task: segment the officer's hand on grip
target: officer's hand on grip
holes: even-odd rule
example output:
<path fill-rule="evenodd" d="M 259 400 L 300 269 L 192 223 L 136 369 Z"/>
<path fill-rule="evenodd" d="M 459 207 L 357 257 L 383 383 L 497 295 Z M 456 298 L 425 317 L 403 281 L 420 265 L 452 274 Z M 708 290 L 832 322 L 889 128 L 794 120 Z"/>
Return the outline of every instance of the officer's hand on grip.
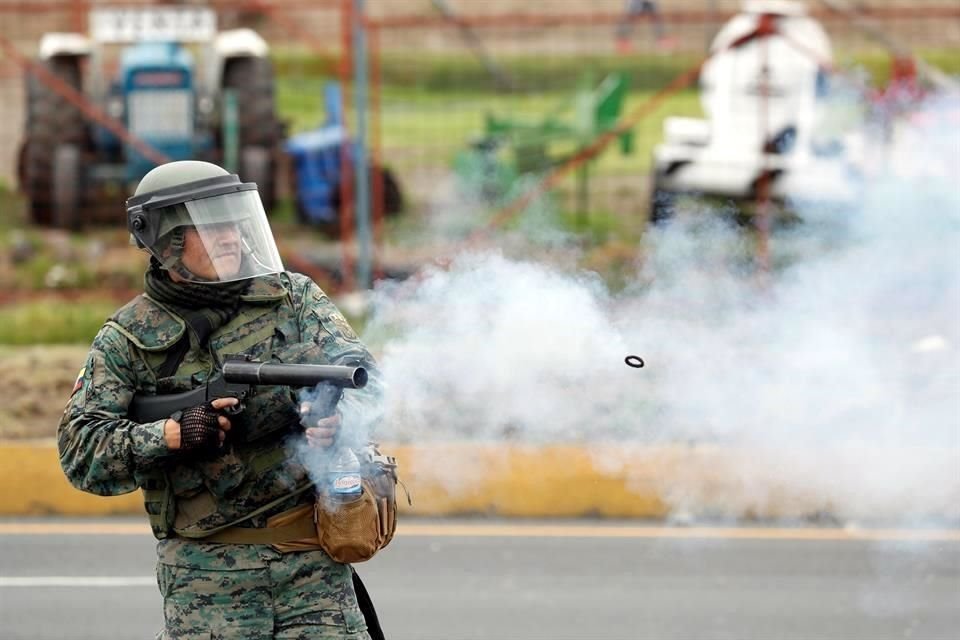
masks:
<path fill-rule="evenodd" d="M 308 444 L 313 447 L 328 448 L 333 445 L 339 432 L 341 425 L 341 419 L 339 413 L 335 413 L 334 415 L 313 420 L 310 416 L 310 403 L 305 403 L 300 405 L 301 423 L 305 428 L 305 434 Z"/>
<path fill-rule="evenodd" d="M 218 450 L 226 438 L 226 433 L 231 427 L 230 419 L 218 412 L 236 405 L 240 402 L 235 398 L 220 398 L 177 413 L 167 420 L 164 426 L 164 438 L 170 451 L 190 451 L 213 452 Z"/>

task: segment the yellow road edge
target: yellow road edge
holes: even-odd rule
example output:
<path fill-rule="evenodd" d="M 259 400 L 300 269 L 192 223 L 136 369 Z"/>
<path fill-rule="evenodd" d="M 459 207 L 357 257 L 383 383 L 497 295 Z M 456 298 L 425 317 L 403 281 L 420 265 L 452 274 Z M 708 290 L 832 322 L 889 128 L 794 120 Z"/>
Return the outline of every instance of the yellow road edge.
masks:
<path fill-rule="evenodd" d="M 741 447 L 668 445 L 660 446 L 626 445 L 622 443 L 537 445 L 457 442 L 416 445 L 384 444 L 381 449 L 397 457 L 401 479 L 413 499 L 409 507 L 401 487 L 397 492 L 402 515 L 429 516 L 490 516 L 536 518 L 612 518 L 662 520 L 670 514 L 705 515 L 711 519 L 738 518 L 755 522 L 784 521 L 808 521 L 811 516 L 833 513 L 834 504 L 794 478 L 793 485 L 778 472 L 777 462 L 788 454 L 793 462 L 830 475 L 831 464 L 840 469 L 850 455 L 870 455 L 870 451 L 768 450 Z M 0 516 L 102 516 L 144 514 L 140 492 L 103 498 L 80 491 L 70 485 L 61 469 L 54 441 L 0 442 Z M 881 522 L 957 523 L 960 488 L 960 479 L 955 487 L 940 488 L 941 502 L 918 505 L 908 495 L 886 502 L 880 512 L 876 504 L 848 505 L 842 517 L 864 525 Z M 897 450 L 899 454 L 927 465 L 956 464 L 945 450 Z M 750 471 L 751 491 L 744 491 L 745 471 Z M 604 536 L 631 535 L 604 528 Z M 536 535 L 567 535 L 544 529 Z M 678 528 L 674 538 L 694 529 Z"/>

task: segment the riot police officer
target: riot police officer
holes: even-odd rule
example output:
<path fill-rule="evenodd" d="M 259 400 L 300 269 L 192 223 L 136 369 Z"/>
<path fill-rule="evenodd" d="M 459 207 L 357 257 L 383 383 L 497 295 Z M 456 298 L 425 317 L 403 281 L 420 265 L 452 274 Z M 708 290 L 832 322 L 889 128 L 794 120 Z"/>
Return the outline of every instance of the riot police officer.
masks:
<path fill-rule="evenodd" d="M 362 416 L 372 424 L 378 415 L 380 385 L 373 357 L 326 294 L 306 276 L 285 271 L 255 185 L 207 162 L 183 161 L 164 164 L 147 173 L 126 205 L 131 240 L 150 254 L 144 292 L 114 313 L 98 332 L 57 430 L 61 466 L 74 487 L 99 495 L 116 495 L 142 489 L 148 519 L 158 542 L 158 583 L 164 600 L 165 638 L 368 638 L 368 628 L 357 598 L 351 567 L 332 560 L 317 544 L 313 521 L 314 481 L 299 452 L 305 446 L 323 450 L 340 437 L 341 415 Z M 223 397 L 145 425 L 130 419 L 127 412 L 134 394 L 169 394 L 192 390 L 217 374 L 226 355 L 244 354 L 262 361 L 358 365 L 371 373 L 367 388 L 344 394 L 339 413 L 302 426 L 294 392 L 283 387 L 261 387 L 238 416 L 228 415 L 237 400 Z"/>

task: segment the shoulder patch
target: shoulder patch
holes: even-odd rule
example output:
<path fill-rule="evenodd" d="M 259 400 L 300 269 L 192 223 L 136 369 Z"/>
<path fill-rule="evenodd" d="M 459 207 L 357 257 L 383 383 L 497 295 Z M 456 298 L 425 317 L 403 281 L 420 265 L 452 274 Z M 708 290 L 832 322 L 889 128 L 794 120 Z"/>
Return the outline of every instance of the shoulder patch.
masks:
<path fill-rule="evenodd" d="M 343 338 L 353 341 L 358 341 L 359 337 L 354 331 L 344 316 L 340 312 L 335 312 L 330 315 L 330 319 L 340 332 Z"/>
<path fill-rule="evenodd" d="M 322 328 L 329 334 L 336 339 L 351 342 L 359 342 L 360 338 L 352 328 L 346 319 L 336 308 L 332 306 L 324 309 L 314 309 L 313 312 L 316 316 Z"/>

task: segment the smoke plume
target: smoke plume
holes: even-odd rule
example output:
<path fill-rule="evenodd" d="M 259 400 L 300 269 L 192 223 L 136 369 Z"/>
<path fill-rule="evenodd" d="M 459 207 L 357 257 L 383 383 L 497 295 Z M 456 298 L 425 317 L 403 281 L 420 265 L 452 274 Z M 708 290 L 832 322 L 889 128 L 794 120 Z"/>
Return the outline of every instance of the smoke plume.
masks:
<path fill-rule="evenodd" d="M 956 118 L 960 103 L 955 96 L 926 102 L 925 108 L 899 123 L 892 140 L 864 171 L 857 206 L 841 210 L 798 204 L 801 222 L 773 231 L 770 273 L 760 275 L 753 260 L 755 238 L 712 213 L 682 217 L 646 234 L 634 283 L 613 295 L 596 276 L 565 265 L 511 258 L 498 251 L 461 253 L 447 267 L 425 270 L 416 280 L 379 287 L 365 337 L 377 345 L 387 386 L 384 440 L 422 443 L 453 440 L 604 445 L 683 445 L 690 454 L 660 488 L 677 514 L 721 507 L 743 513 L 769 513 L 780 495 L 807 502 L 811 512 L 828 508 L 839 517 L 960 517 L 960 126 L 943 126 L 943 118 Z M 445 464 L 460 487 L 485 470 Z M 604 466 L 630 474 L 629 458 L 611 460 L 606 446 Z M 628 353 L 643 356 L 647 367 L 633 370 L 623 363 Z M 706 473 L 725 474 L 723 481 L 704 481 Z M 714 456 L 715 451 L 736 451 L 736 456 Z"/>

